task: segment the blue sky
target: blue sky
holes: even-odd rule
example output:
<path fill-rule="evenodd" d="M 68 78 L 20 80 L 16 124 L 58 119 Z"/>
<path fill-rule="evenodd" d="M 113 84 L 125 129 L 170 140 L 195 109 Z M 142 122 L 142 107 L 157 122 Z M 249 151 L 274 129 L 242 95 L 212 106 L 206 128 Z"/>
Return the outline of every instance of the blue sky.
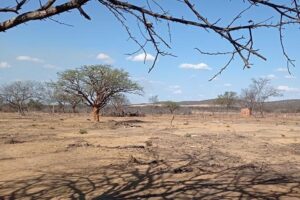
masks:
<path fill-rule="evenodd" d="M 226 57 L 205 56 L 198 53 L 194 48 L 198 47 L 206 51 L 221 50 L 228 50 L 230 46 L 214 33 L 181 25 L 171 24 L 172 40 L 170 52 L 178 57 L 160 57 L 153 71 L 148 73 L 149 68 L 155 52 L 151 46 L 146 47 L 149 62 L 143 63 L 144 56 L 140 52 L 130 57 L 127 54 L 137 50 L 136 44 L 129 40 L 126 32 L 117 20 L 113 17 L 111 13 L 98 3 L 92 2 L 84 7 L 93 19 L 89 22 L 78 14 L 77 10 L 53 18 L 72 25 L 73 27 L 60 25 L 50 20 L 30 22 L 11 29 L 4 33 L 0 33 L 0 84 L 18 80 L 36 80 L 43 81 L 56 80 L 56 72 L 91 64 L 110 64 L 118 68 L 122 68 L 129 72 L 132 79 L 139 82 L 144 88 L 145 92 L 144 96 L 129 96 L 132 103 L 147 102 L 149 97 L 153 95 L 158 95 L 160 100 L 172 100 L 176 101 L 189 100 L 200 100 L 212 98 L 225 91 L 234 91 L 239 92 L 250 84 L 252 78 L 267 77 L 272 79 L 272 84 L 283 92 L 285 99 L 300 98 L 299 66 L 300 56 L 298 52 L 300 46 L 299 31 L 295 26 L 285 30 L 285 44 L 290 57 L 296 60 L 296 68 L 292 68 L 292 77 L 286 72 L 286 61 L 281 51 L 278 32 L 267 29 L 254 31 L 254 36 L 256 40 L 256 47 L 269 59 L 265 61 L 254 59 L 252 69 L 242 70 L 242 64 L 238 58 L 214 81 L 207 81 L 226 63 Z M 227 24 L 234 14 L 238 13 L 241 8 L 245 8 L 246 4 L 236 1 L 203 0 L 203 9 L 199 9 L 212 21 L 222 17 L 221 23 Z M 179 5 L 168 4 L 166 0 L 161 0 L 162 5 L 173 13 L 193 18 L 193 15 Z M 269 10 L 260 9 L 246 13 L 244 20 L 253 19 L 266 19 L 270 14 Z M 139 34 L 135 21 L 129 18 L 128 23 L 133 33 Z M 163 36 L 167 36 L 166 26 L 161 24 L 158 28 Z M 0 16 L 1 22 L 9 16 Z M 24 9 L 29 9 L 35 5 L 31 4 Z M 216 6 L 217 1 L 220 5 Z"/>

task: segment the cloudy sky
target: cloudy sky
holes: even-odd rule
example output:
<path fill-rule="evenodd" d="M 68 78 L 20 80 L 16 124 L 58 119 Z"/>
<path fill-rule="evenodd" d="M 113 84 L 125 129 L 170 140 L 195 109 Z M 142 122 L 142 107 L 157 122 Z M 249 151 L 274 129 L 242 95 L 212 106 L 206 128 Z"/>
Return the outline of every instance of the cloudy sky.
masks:
<path fill-rule="evenodd" d="M 280 50 L 279 35 L 276 31 L 268 30 L 260 30 L 253 32 L 257 47 L 269 60 L 263 61 L 254 58 L 252 68 L 243 70 L 243 66 L 238 57 L 222 74 L 212 81 L 208 81 L 227 61 L 228 57 L 219 57 L 202 55 L 194 49 L 197 47 L 207 51 L 220 50 L 230 50 L 230 45 L 213 33 L 202 30 L 198 30 L 181 25 L 171 24 L 171 49 L 165 49 L 177 57 L 168 56 L 160 57 L 152 72 L 147 73 L 154 59 L 155 51 L 151 46 L 146 47 L 146 52 L 139 52 L 129 56 L 129 53 L 133 52 L 139 48 L 135 43 L 128 39 L 128 35 L 122 26 L 106 9 L 95 3 L 86 4 L 85 9 L 92 17 L 91 21 L 86 20 L 75 11 L 55 17 L 55 19 L 73 26 L 67 26 L 61 25 L 51 20 L 32 22 L 17 27 L 0 34 L 0 85 L 17 80 L 35 80 L 44 81 L 55 80 L 57 72 L 90 64 L 108 64 L 118 68 L 122 68 L 129 72 L 131 79 L 140 83 L 144 88 L 145 92 L 144 96 L 130 96 L 131 102 L 147 102 L 149 97 L 153 95 L 158 95 L 160 100 L 200 100 L 212 98 L 225 91 L 234 91 L 239 92 L 250 84 L 252 78 L 266 77 L 272 80 L 272 84 L 283 92 L 286 99 L 300 98 L 300 68 L 298 64 L 300 61 L 299 46 L 300 48 L 299 30 L 293 27 L 286 30 L 284 41 L 290 57 L 296 60 L 296 67 L 291 69 L 292 75 L 287 74 L 286 61 Z M 212 20 L 220 18 L 220 13 L 224 12 L 224 22 L 232 17 L 229 13 L 237 14 L 240 9 L 247 5 L 233 1 L 211 1 L 203 0 L 204 13 Z M 270 14 L 263 10 L 255 13 L 248 13 L 248 20 L 254 14 L 258 20 L 267 18 Z M 166 5 L 172 12 L 190 16 L 188 12 L 176 6 Z M 135 22 L 129 19 L 128 24 L 132 31 L 139 38 L 139 31 Z M 169 40 L 165 26 L 160 26 L 159 31 Z M 230 7 L 227 13 L 222 10 L 224 6 Z M 1 22 L 9 16 L 0 16 Z M 28 5 L 27 10 L 35 5 Z M 222 4 L 215 6 L 217 2 Z M 163 5 L 167 1 L 162 1 Z"/>

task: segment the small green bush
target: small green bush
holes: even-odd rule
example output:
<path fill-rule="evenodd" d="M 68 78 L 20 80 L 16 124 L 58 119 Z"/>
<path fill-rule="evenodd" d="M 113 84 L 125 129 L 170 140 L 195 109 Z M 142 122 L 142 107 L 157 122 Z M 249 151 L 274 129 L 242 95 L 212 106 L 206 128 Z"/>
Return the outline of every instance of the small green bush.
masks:
<path fill-rule="evenodd" d="M 87 134 L 89 132 L 85 129 L 80 129 L 79 132 L 81 134 Z"/>
<path fill-rule="evenodd" d="M 187 133 L 183 136 L 188 137 L 189 137 L 189 138 L 193 136 L 189 133 Z"/>

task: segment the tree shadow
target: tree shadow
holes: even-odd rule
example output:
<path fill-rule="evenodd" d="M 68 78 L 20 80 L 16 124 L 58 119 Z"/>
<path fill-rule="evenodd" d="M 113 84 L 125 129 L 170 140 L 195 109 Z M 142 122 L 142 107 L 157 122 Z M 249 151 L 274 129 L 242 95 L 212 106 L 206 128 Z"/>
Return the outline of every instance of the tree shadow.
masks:
<path fill-rule="evenodd" d="M 82 200 L 86 199 L 99 200 L 134 199 L 242 199 L 300 199 L 300 174 L 286 175 L 276 172 L 270 168 L 260 167 L 253 164 L 241 165 L 236 167 L 224 168 L 216 166 L 208 165 L 206 159 L 201 159 L 187 155 L 184 159 L 165 162 L 148 162 L 149 164 L 142 164 L 128 163 L 125 165 L 112 165 L 80 173 L 48 173 L 40 171 L 40 176 L 30 177 L 25 179 L 0 182 L 0 199 L 9 199 L 9 200 L 26 198 L 27 199 L 50 199 L 54 197 L 58 199 L 75 199 Z"/>

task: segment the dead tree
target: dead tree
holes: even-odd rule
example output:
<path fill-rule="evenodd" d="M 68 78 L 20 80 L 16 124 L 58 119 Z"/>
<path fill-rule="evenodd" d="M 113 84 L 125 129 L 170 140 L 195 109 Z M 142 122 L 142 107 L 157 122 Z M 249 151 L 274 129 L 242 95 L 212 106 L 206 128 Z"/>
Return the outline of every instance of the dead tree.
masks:
<path fill-rule="evenodd" d="M 33 81 L 16 81 L 9 84 L 5 85 L 3 85 L 0 89 L 0 95 L 4 102 L 8 104 L 9 106 L 18 111 L 20 115 L 25 115 L 25 111 L 27 107 L 27 105 L 30 101 L 34 101 L 38 102 L 43 99 L 44 93 L 43 95 L 44 87 L 41 83 Z"/>
<path fill-rule="evenodd" d="M 264 117 L 264 105 L 266 101 L 267 100 L 271 97 L 275 97 L 283 95 L 279 92 L 279 91 L 270 84 L 270 80 L 266 78 L 261 78 L 257 79 L 252 79 L 252 83 L 249 86 L 249 88 L 242 90 L 242 98 L 247 106 L 251 111 L 255 108 L 256 110 L 257 108 L 261 115 L 261 117 Z"/>

